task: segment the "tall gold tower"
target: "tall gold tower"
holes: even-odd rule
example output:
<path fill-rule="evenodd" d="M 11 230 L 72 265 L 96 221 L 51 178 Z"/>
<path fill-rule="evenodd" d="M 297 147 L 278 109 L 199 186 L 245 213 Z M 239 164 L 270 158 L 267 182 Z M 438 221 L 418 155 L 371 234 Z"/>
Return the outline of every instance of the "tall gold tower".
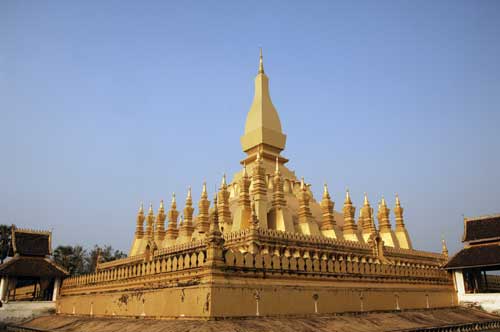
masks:
<path fill-rule="evenodd" d="M 253 102 L 247 116 L 244 135 L 241 138 L 241 144 L 244 152 L 248 154 L 244 162 L 248 164 L 256 159 L 257 153 L 261 152 L 262 158 L 273 160 L 278 156 L 281 162 L 286 162 L 287 160 L 280 156 L 280 152 L 285 148 L 286 140 L 286 136 L 282 131 L 281 123 L 277 112 L 271 100 L 269 89 L 269 79 L 264 71 L 262 48 L 260 54 L 258 74 L 255 79 L 255 90 Z"/>

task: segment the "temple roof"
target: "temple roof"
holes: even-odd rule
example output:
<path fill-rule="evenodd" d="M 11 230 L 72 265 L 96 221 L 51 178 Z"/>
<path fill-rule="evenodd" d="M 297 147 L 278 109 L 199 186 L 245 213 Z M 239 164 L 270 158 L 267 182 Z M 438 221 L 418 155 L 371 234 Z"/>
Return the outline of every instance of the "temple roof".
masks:
<path fill-rule="evenodd" d="M 467 218 L 463 221 L 465 222 L 464 229 L 464 234 L 462 240 L 464 242 L 469 242 L 492 241 L 490 240 L 500 239 L 500 213 L 499 215 L 487 216 L 475 218 Z"/>
<path fill-rule="evenodd" d="M 60 277 L 67 276 L 69 273 L 62 267 L 50 259 L 43 257 L 35 257 L 17 256 L 0 265 L 0 275 L 4 275 L 20 277 Z"/>
<path fill-rule="evenodd" d="M 51 254 L 51 233 L 46 231 L 39 231 L 31 230 L 19 229 L 13 226 L 12 231 L 12 235 L 11 246 L 9 250 L 9 256 L 19 255 L 24 256 L 45 256 Z"/>
<path fill-rule="evenodd" d="M 460 251 L 451 258 L 445 266 L 444 269 L 449 269 L 468 268 L 477 267 L 500 266 L 500 245 L 493 243 L 495 244 L 488 245 L 476 246 L 465 248 Z"/>

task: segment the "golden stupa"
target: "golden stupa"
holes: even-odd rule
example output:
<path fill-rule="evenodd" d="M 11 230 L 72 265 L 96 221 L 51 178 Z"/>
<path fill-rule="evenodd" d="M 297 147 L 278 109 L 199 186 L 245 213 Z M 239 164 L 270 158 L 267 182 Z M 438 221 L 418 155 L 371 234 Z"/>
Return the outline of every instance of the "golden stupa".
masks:
<path fill-rule="evenodd" d="M 336 212 L 326 184 L 320 202 L 314 199 L 309 185 L 286 166 L 288 160 L 281 155 L 286 143 L 280 119 L 269 94 L 269 79 L 265 73 L 261 51 L 258 73 L 255 79 L 255 94 L 246 122 L 241 144 L 246 156 L 241 162 L 243 168 L 228 182 L 224 176 L 217 194 L 211 203 L 204 183 L 195 217 L 193 198 L 189 188 L 180 220 L 175 193 L 166 212 L 163 200 L 156 214 L 150 204 L 146 215 L 141 204 L 137 217 L 135 234 L 128 258 L 98 264 L 96 273 L 64 279 L 57 305 L 58 313 L 67 314 L 107 316 L 136 316 L 160 318 L 212 318 L 258 316 L 299 315 L 361 311 L 447 307 L 457 305 L 451 277 L 442 267 L 447 258 L 445 254 L 417 251 L 413 247 L 403 219 L 403 209 L 397 194 L 394 207 L 395 227 L 391 226 L 389 206 L 384 198 L 379 202 L 376 217 L 366 194 L 357 220 L 349 191 L 347 191 L 341 212 Z"/>

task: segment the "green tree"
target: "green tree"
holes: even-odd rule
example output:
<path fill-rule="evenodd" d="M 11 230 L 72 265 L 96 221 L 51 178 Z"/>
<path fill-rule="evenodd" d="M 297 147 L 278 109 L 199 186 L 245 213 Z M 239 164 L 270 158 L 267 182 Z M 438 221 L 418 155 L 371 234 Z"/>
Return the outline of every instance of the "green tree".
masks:
<path fill-rule="evenodd" d="M 9 250 L 11 243 L 11 226 L 6 225 L 2 224 L 1 226 L 0 224 L 0 264 L 3 264 L 4 260 L 8 255 Z"/>
<path fill-rule="evenodd" d="M 97 262 L 97 259 L 99 259 L 99 263 L 107 262 L 118 259 L 125 258 L 127 255 L 123 252 L 119 250 L 115 250 L 109 245 L 105 245 L 101 247 L 96 244 L 90 251 L 87 257 L 87 267 L 89 273 L 94 273 Z"/>
<path fill-rule="evenodd" d="M 61 265 L 66 268 L 71 275 L 78 275 L 86 273 L 86 257 L 88 254 L 86 250 L 80 245 L 74 246 L 58 246 L 54 251 L 54 257 L 55 261 Z"/>
<path fill-rule="evenodd" d="M 96 263 L 98 258 L 100 263 L 111 261 L 116 259 L 125 258 L 126 254 L 122 251 L 113 249 L 112 246 L 106 245 L 101 247 L 96 245 L 90 250 L 85 250 L 81 245 L 72 246 L 66 245 L 68 246 L 58 246 L 54 251 L 54 257 L 55 261 L 67 269 L 71 275 L 78 275 L 95 272 Z"/>

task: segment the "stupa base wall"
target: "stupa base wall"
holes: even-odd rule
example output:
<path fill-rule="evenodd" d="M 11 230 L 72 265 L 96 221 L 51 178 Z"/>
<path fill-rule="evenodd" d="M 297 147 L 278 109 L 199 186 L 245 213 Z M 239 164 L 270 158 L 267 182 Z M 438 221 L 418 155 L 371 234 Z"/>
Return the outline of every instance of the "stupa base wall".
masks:
<path fill-rule="evenodd" d="M 359 285 L 355 287 L 326 287 L 295 285 L 278 286 L 230 287 L 222 285 L 212 287 L 212 295 L 215 299 L 211 313 L 213 317 L 279 316 L 299 316 L 321 314 L 328 314 L 352 312 L 384 311 L 451 307 L 457 304 L 456 296 L 453 290 L 449 288 L 431 288 L 423 289 L 403 287 L 391 287 L 375 288 L 365 285 Z"/>
<path fill-rule="evenodd" d="M 65 295 L 58 300 L 57 309 L 58 313 L 79 315 L 137 317 L 165 319 L 208 319 L 265 316 L 297 316 L 351 312 L 404 310 L 449 307 L 457 304 L 456 295 L 451 285 L 420 285 L 353 282 L 319 281 L 315 278 L 308 280 L 287 280 L 283 278 L 236 278 L 220 275 L 211 284 L 143 290 L 139 289 L 107 292 L 106 291 L 84 294 Z"/>
<path fill-rule="evenodd" d="M 189 287 L 177 287 L 152 290 L 130 290 L 84 294 L 62 296 L 57 302 L 57 313 L 61 314 L 94 316 L 99 317 L 106 316 L 127 317 L 162 318 L 210 318 L 210 313 L 211 297 L 210 299 L 211 288 L 207 286 L 193 286 Z"/>

